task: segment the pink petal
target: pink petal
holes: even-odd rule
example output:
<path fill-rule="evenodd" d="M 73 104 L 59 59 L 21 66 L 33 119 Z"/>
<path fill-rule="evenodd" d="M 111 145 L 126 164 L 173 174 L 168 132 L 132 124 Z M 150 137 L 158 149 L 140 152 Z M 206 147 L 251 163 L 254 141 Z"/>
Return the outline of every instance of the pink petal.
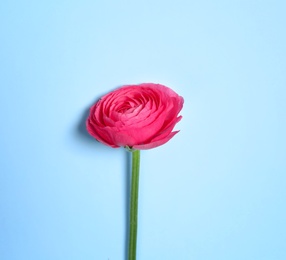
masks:
<path fill-rule="evenodd" d="M 154 148 L 162 145 L 168 142 L 173 136 L 179 132 L 180 131 L 176 131 L 172 132 L 166 137 L 157 141 L 151 142 L 147 144 L 137 145 L 135 145 L 131 148 L 135 149 L 140 150 L 145 150 Z"/>

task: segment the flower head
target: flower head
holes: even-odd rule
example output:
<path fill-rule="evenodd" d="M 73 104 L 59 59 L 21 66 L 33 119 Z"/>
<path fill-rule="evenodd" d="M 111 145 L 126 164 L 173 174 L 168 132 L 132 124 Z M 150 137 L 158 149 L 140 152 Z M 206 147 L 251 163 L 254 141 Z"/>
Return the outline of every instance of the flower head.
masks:
<path fill-rule="evenodd" d="M 177 123 L 181 120 L 182 116 L 178 116 L 183 106 L 184 99 L 169 88 L 160 84 L 145 83 L 137 85 L 129 85 L 123 86 L 107 94 L 91 107 L 89 116 L 86 123 L 88 132 L 99 141 L 116 149 L 121 146 L 139 150 L 149 149 L 157 147 L 166 143 L 179 131 L 172 131 Z"/>

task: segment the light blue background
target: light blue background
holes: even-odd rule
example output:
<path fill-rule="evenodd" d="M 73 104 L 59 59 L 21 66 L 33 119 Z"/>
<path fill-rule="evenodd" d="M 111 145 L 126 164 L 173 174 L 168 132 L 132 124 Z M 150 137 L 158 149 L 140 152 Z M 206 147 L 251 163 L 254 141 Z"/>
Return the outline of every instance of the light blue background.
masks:
<path fill-rule="evenodd" d="M 0 107 L 1 126 L 0 131 L 0 260 L 120 260 L 126 257 L 126 226 L 128 194 L 128 154 L 122 149 L 113 149 L 100 144 L 87 136 L 84 127 L 87 109 L 97 98 L 120 85 L 147 82 L 157 82 L 167 85 L 184 97 L 183 120 L 175 127 L 182 131 L 165 145 L 142 153 L 140 184 L 138 248 L 138 260 L 286 260 L 286 211 L 285 207 L 286 189 L 286 104 L 286 2 L 281 0 L 189 1 L 31 1 L 1 0 L 0 5 Z"/>

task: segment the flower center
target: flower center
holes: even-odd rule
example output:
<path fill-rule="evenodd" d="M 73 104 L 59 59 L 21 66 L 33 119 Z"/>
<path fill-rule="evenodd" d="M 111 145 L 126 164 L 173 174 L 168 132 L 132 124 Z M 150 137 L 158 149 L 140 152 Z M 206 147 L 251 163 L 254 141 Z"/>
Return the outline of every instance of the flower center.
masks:
<path fill-rule="evenodd" d="M 119 106 L 117 112 L 123 114 L 128 114 L 133 113 L 136 108 L 140 106 L 140 104 L 138 104 L 132 101 L 127 101 L 129 102 L 125 102 Z"/>

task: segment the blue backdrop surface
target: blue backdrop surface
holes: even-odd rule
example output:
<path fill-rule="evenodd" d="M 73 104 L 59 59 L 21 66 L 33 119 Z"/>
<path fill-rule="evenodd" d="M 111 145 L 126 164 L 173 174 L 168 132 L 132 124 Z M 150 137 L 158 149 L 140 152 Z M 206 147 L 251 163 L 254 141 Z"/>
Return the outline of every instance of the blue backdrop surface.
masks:
<path fill-rule="evenodd" d="M 182 131 L 165 145 L 142 153 L 139 204 L 138 260 L 254 260 L 286 260 L 286 210 L 285 206 L 286 190 L 286 36 L 286 2 L 281 0 L 185 1 L 148 0 L 140 1 L 54 1 L 41 1 L 1 0 L 0 6 L 0 260 L 120 260 L 126 259 L 126 238 L 128 203 L 129 157 L 125 149 L 113 149 L 100 144 L 86 134 L 84 123 L 89 106 L 102 95 L 121 85 L 151 82 L 166 84 L 184 97 L 183 120 L 175 127 Z"/>

